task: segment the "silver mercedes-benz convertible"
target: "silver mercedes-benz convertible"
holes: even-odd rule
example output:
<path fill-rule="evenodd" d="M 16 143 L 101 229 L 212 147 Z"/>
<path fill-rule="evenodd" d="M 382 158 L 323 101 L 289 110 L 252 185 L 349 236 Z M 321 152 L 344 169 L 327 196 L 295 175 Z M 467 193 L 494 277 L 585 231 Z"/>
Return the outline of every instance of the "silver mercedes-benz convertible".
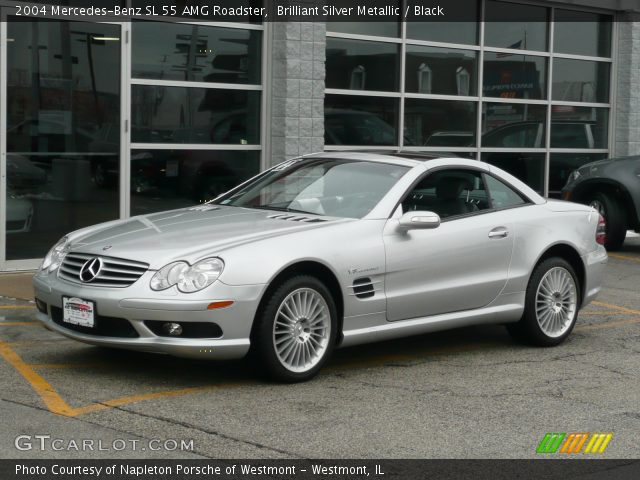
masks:
<path fill-rule="evenodd" d="M 573 329 L 579 311 L 599 293 L 606 260 L 604 221 L 593 208 L 573 203 L 544 199 L 518 179 L 486 163 L 455 158 L 422 157 L 418 155 L 327 152 L 284 161 L 206 204 L 96 225 L 66 235 L 49 251 L 33 281 L 39 320 L 50 329 L 88 344 L 213 359 L 240 358 L 250 353 L 258 366 L 275 379 L 292 382 L 309 379 L 317 373 L 335 348 L 475 324 L 505 324 L 513 336 L 530 344 L 550 346 L 562 343 Z"/>

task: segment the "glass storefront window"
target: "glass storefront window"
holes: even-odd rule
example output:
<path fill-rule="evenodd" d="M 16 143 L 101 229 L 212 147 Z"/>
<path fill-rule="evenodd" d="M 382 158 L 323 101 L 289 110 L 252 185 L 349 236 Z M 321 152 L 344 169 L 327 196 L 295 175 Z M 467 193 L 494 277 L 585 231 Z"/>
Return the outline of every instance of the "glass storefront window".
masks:
<path fill-rule="evenodd" d="M 506 148 L 545 148 L 545 137 L 546 113 L 548 108 L 544 105 L 534 105 L 515 103 L 483 103 L 482 128 L 483 135 L 481 141 L 481 147 Z"/>
<path fill-rule="evenodd" d="M 365 21 L 363 22 L 326 22 L 326 30 L 330 32 L 356 34 L 372 36 L 391 37 L 398 37 L 400 30 L 400 22 L 377 22 Z"/>
<path fill-rule="evenodd" d="M 398 37 L 400 33 L 400 22 L 394 21 L 383 21 L 379 22 L 369 21 L 356 22 L 344 21 L 326 21 L 326 31 L 331 32 L 366 35 L 369 36 L 392 37 Z M 402 0 L 389 0 L 384 4 L 391 7 L 402 8 Z"/>
<path fill-rule="evenodd" d="M 405 76 L 405 91 L 415 93 L 475 96 L 477 88 L 477 55 L 475 51 L 456 49 L 411 45 L 407 45 L 406 49 Z"/>
<path fill-rule="evenodd" d="M 609 110 L 605 108 L 595 108 L 557 105 L 552 107 L 551 138 L 551 148 L 577 148 L 581 149 L 590 148 L 596 148 L 603 149 L 608 147 L 608 124 Z"/>
<path fill-rule="evenodd" d="M 547 45 L 549 9 L 541 6 L 530 5 L 488 0 L 485 5 L 485 45 L 492 47 L 544 51 L 549 50 Z"/>
<path fill-rule="evenodd" d="M 326 51 L 326 87 L 340 89 L 386 91 L 399 91 L 399 48 L 397 44 L 336 38 L 328 37 Z"/>
<path fill-rule="evenodd" d="M 261 31 L 230 28 L 210 27 L 201 25 L 140 21 L 132 24 L 132 74 L 133 78 L 245 84 L 259 84 L 261 80 Z"/>
<path fill-rule="evenodd" d="M 260 136 L 260 92 L 254 91 L 136 85 L 132 86 L 132 124 L 131 141 L 140 143 L 258 144 Z"/>
<path fill-rule="evenodd" d="M 483 152 L 481 155 L 481 160 L 496 166 L 508 172 L 527 184 L 539 193 L 542 194 L 544 190 L 545 153 L 513 153 Z"/>
<path fill-rule="evenodd" d="M 553 68 L 552 99 L 559 101 L 588 102 L 607 103 L 609 99 L 610 79 L 610 64 L 602 62 L 555 58 Z"/>
<path fill-rule="evenodd" d="M 475 138 L 477 114 L 477 103 L 467 101 L 432 100 L 408 98 L 405 101 L 405 137 L 411 140 L 413 144 L 436 147 L 474 147 L 476 143 Z"/>
<path fill-rule="evenodd" d="M 590 56 L 611 57 L 612 18 L 608 15 L 568 10 L 555 9 L 554 51 L 560 53 Z"/>
<path fill-rule="evenodd" d="M 547 59 L 542 57 L 523 55 L 486 52 L 484 56 L 483 85 L 483 95 L 490 97 L 529 99 L 546 99 L 546 71 Z"/>
<path fill-rule="evenodd" d="M 325 145 L 347 145 L 386 146 L 397 145 L 398 99 L 393 98 L 344 95 L 325 95 Z"/>
<path fill-rule="evenodd" d="M 145 214 L 193 205 L 212 199 L 236 186 L 259 172 L 260 164 L 260 151 L 186 150 L 156 149 L 152 150 L 131 150 L 131 215 Z"/>
<path fill-rule="evenodd" d="M 7 128 L 6 133 L 7 155 L 7 208 L 6 260 L 16 260 L 43 257 L 51 246 L 63 235 L 79 228 L 118 217 L 119 198 L 117 181 L 119 172 L 121 131 L 120 104 L 121 26 L 101 23 L 32 20 L 26 23 L 10 20 L 7 24 Z"/>
<path fill-rule="evenodd" d="M 432 21 L 413 21 L 418 17 L 413 17 L 411 21 L 406 22 L 406 33 L 407 39 L 460 44 L 476 45 L 478 42 L 478 22 L 480 9 L 478 0 L 447 0 L 445 8 L 455 13 L 456 19 L 464 21 L 441 21 L 437 18 L 429 19 Z M 411 5 L 412 9 L 419 5 L 419 2 Z M 410 19 L 413 14 L 409 12 Z"/>
<path fill-rule="evenodd" d="M 421 22 L 415 21 L 413 22 L 407 22 L 407 38 L 411 39 L 438 42 L 474 45 L 478 43 L 478 28 L 476 23 L 470 22 Z"/>

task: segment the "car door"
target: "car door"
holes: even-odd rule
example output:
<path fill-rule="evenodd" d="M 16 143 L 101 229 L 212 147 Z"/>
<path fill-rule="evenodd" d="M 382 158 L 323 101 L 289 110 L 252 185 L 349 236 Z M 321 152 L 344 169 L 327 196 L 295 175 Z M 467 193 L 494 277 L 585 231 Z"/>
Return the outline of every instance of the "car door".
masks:
<path fill-rule="evenodd" d="M 433 211 L 441 216 L 441 224 L 435 229 L 402 231 L 398 226 L 399 210 L 387 223 L 384 233 L 386 257 L 386 270 L 385 287 L 387 299 L 387 320 L 395 321 L 479 308 L 488 304 L 499 295 L 507 280 L 513 244 L 512 224 L 509 211 L 493 209 L 485 184 L 483 173 L 478 170 L 459 168 L 448 168 L 429 173 L 412 188 L 398 207 L 402 211 Z"/>

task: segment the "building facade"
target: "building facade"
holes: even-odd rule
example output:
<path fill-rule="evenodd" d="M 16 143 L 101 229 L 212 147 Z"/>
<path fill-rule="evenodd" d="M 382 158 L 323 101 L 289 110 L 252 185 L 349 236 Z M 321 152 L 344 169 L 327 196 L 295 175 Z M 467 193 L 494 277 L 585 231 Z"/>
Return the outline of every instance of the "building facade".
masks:
<path fill-rule="evenodd" d="M 322 150 L 364 149 L 385 151 L 395 149 L 445 152 L 498 165 L 516 175 L 545 196 L 557 196 L 571 170 L 585 163 L 612 156 L 640 154 L 640 24 L 636 20 L 640 5 L 634 0 L 566 0 L 552 3 L 541 1 L 464 0 L 477 22 L 420 23 L 383 22 L 171 23 L 156 21 L 121 22 L 114 18 L 97 23 L 59 18 L 19 19 L 19 8 L 34 6 L 23 2 L 0 3 L 0 271 L 35 269 L 50 246 L 67 232 L 100 222 L 181 207 L 208 200 L 262 170 L 287 158 Z"/>

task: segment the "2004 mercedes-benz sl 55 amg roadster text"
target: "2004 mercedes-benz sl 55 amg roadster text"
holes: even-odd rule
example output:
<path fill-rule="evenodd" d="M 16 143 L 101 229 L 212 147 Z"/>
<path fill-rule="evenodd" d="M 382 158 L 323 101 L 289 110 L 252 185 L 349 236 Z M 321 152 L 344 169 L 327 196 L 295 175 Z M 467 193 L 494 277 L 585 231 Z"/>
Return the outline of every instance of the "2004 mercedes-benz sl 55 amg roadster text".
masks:
<path fill-rule="evenodd" d="M 262 173 L 206 204 L 100 224 L 68 234 L 49 251 L 33 281 L 39 320 L 52 330 L 88 344 L 211 359 L 239 358 L 249 354 L 274 379 L 293 382 L 314 377 L 335 348 L 475 324 L 505 324 L 512 336 L 535 345 L 552 346 L 564 342 L 574 326 L 579 310 L 595 298 L 600 289 L 606 261 L 604 220 L 592 207 L 543 198 L 521 181 L 497 168 L 478 161 L 417 155 L 329 152 L 288 160 Z"/>

